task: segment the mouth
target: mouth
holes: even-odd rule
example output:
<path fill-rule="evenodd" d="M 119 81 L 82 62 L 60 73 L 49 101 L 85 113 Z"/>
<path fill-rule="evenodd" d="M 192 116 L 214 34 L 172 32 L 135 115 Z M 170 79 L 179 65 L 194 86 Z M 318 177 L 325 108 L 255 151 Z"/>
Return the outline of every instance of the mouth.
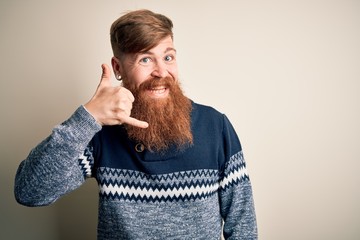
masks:
<path fill-rule="evenodd" d="M 169 91 L 169 89 L 167 87 L 163 86 L 159 86 L 157 87 L 151 88 L 147 90 L 147 91 L 150 96 L 150 97 L 157 98 L 163 98 L 167 96 Z"/>

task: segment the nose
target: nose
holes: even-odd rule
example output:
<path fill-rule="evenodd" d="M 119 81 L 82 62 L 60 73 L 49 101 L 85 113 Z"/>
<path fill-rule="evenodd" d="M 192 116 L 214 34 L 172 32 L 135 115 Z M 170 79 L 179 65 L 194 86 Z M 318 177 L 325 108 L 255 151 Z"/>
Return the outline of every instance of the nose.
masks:
<path fill-rule="evenodd" d="M 153 76 L 151 77 L 163 78 L 167 76 L 168 72 L 166 66 L 166 64 L 160 61 L 157 61 L 155 65 L 151 75 Z"/>

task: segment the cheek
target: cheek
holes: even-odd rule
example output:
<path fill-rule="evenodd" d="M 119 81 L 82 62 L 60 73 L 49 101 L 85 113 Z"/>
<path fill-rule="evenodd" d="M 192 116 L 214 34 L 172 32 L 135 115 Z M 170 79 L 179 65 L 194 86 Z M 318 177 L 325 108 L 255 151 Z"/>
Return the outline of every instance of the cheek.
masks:
<path fill-rule="evenodd" d="M 134 77 L 134 83 L 136 86 L 137 87 L 138 87 L 144 82 L 150 78 L 150 75 L 145 75 L 146 74 L 142 75 L 137 75 L 135 79 Z"/>
<path fill-rule="evenodd" d="M 178 77 L 178 73 L 177 72 L 173 72 L 172 74 L 171 72 L 171 75 L 175 81 L 179 81 Z"/>
<path fill-rule="evenodd" d="M 150 75 L 151 74 L 144 70 L 146 69 L 137 68 L 136 71 L 132 71 L 131 74 L 129 74 L 128 78 L 132 83 L 133 84 L 137 87 L 143 82 L 148 79 L 149 79 Z"/>
<path fill-rule="evenodd" d="M 177 66 L 173 66 L 169 68 L 168 67 L 168 71 L 171 76 L 176 80 L 178 80 L 178 70 Z"/>

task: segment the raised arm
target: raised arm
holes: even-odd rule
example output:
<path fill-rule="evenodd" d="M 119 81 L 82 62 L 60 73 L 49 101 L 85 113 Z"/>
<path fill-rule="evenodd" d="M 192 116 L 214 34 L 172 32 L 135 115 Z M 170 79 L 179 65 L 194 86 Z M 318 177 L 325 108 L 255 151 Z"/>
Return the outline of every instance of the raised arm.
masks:
<path fill-rule="evenodd" d="M 101 129 L 102 125 L 113 125 L 125 123 L 144 128 L 148 127 L 148 123 L 130 117 L 132 105 L 134 98 L 130 91 L 120 86 L 111 86 L 111 73 L 109 67 L 103 63 L 100 83 L 94 95 L 90 101 L 83 106 L 79 107 L 71 117 L 60 125 L 54 128 L 52 134 L 31 151 L 29 155 L 20 165 L 17 172 L 15 180 L 15 196 L 17 201 L 22 204 L 29 206 L 36 206 L 47 205 L 53 202 L 63 195 L 80 186 L 84 181 L 84 176 L 79 163 L 78 158 L 83 155 L 87 146 L 95 134 Z"/>
<path fill-rule="evenodd" d="M 25 160 L 21 162 L 15 177 L 15 198 L 21 204 L 28 206 L 40 206 L 50 204 L 63 195 L 80 186 L 84 181 L 84 176 L 78 162 L 78 158 L 85 150 L 92 137 L 102 128 L 90 114 L 86 111 L 84 107 L 79 107 L 71 117 L 60 125 L 54 128 L 51 135 L 33 149 Z"/>

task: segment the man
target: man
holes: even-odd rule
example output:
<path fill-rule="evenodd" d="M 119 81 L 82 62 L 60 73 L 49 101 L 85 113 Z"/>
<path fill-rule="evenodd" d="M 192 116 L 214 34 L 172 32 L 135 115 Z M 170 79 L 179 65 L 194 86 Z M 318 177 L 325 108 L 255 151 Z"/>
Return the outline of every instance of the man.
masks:
<path fill-rule="evenodd" d="M 98 239 L 220 239 L 222 233 L 226 239 L 257 239 L 257 229 L 250 181 L 247 173 L 240 143 L 234 130 L 226 116 L 209 107 L 197 104 L 184 96 L 179 85 L 176 52 L 173 44 L 172 21 L 165 16 L 146 10 L 141 10 L 128 13 L 116 20 L 111 27 L 111 40 L 114 56 L 111 61 L 113 70 L 117 79 L 122 80 L 123 86 L 113 87 L 110 82 L 111 74 L 108 66 L 103 64 L 101 81 L 92 99 L 83 106 L 80 106 L 70 118 L 55 128 L 50 136 L 37 146 L 20 165 L 15 179 L 15 195 L 18 202 L 28 206 L 40 206 L 50 204 L 65 194 L 77 188 L 89 177 L 95 177 L 99 185 L 99 202 Z"/>

